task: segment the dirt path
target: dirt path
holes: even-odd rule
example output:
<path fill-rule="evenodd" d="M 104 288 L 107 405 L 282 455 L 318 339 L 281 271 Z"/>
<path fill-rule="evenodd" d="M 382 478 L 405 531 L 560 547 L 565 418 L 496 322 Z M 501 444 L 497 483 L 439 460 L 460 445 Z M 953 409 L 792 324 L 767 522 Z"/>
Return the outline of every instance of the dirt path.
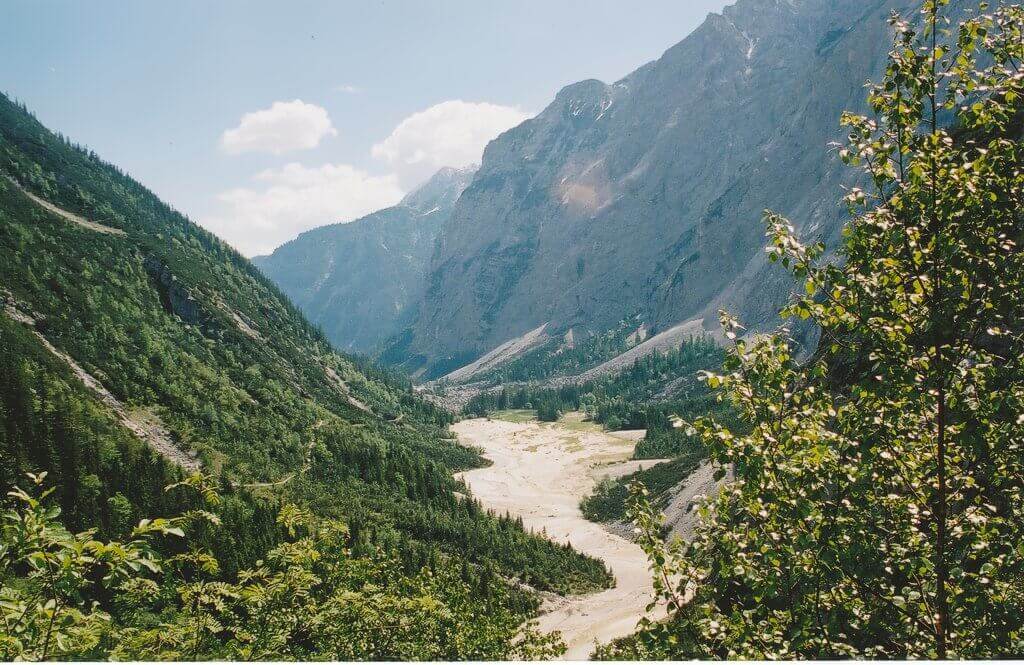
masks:
<path fill-rule="evenodd" d="M 588 658 L 596 644 L 632 633 L 653 593 L 646 556 L 637 545 L 582 517 L 578 504 L 602 477 L 623 475 L 656 464 L 657 460 L 629 461 L 637 437 L 571 429 L 557 424 L 517 423 L 477 419 L 459 422 L 452 428 L 463 444 L 480 448 L 494 465 L 461 474 L 474 495 L 488 508 L 521 516 L 527 529 L 544 532 L 555 542 L 570 542 L 576 550 L 604 560 L 616 577 L 616 587 L 602 592 L 569 598 L 553 596 L 544 602 L 539 626 L 546 631 L 560 630 L 569 648 L 565 658 L 575 661 Z"/>
<path fill-rule="evenodd" d="M 112 235 L 123 236 L 127 234 L 121 229 L 110 227 L 87 219 L 79 215 L 63 209 L 39 197 L 23 188 L 11 178 L 7 179 L 26 196 L 36 204 L 50 212 L 70 222 L 92 231 Z"/>
<path fill-rule="evenodd" d="M 191 472 L 196 472 L 201 469 L 201 465 L 191 452 L 184 451 L 176 445 L 171 434 L 163 425 L 155 414 L 145 409 L 130 409 L 120 401 L 99 381 L 78 364 L 71 356 L 57 348 L 35 328 L 36 319 L 29 311 L 27 307 L 20 306 L 7 291 L 0 289 L 0 312 L 6 313 L 12 319 L 28 326 L 44 347 L 66 364 L 73 374 L 107 406 L 122 424 L 165 458 Z"/>

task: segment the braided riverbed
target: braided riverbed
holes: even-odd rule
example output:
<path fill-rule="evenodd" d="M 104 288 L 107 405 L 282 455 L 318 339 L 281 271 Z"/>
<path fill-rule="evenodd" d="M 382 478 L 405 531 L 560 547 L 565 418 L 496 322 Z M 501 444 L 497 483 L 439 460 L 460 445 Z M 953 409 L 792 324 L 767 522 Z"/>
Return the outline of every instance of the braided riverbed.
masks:
<path fill-rule="evenodd" d="M 565 659 L 580 660 L 588 658 L 597 642 L 603 643 L 632 633 L 652 598 L 653 590 L 646 557 L 638 545 L 584 518 L 578 505 L 603 476 L 617 477 L 654 464 L 659 460 L 634 461 L 629 459 L 641 432 L 607 432 L 559 423 L 517 423 L 498 420 L 473 419 L 460 422 L 453 427 L 462 444 L 480 448 L 493 465 L 461 474 L 473 494 L 489 509 L 522 517 L 525 528 L 544 533 L 554 542 L 570 542 L 576 550 L 605 561 L 617 580 L 614 589 L 569 598 L 548 593 L 539 618 L 541 630 L 561 632 L 568 647 Z"/>

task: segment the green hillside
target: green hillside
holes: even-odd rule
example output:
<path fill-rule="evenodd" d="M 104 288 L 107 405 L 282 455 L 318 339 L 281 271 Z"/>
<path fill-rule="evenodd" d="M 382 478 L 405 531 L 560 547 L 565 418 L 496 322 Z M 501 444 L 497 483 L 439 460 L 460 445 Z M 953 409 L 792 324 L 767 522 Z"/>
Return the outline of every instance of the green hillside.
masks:
<path fill-rule="evenodd" d="M 414 397 L 410 387 L 337 352 L 247 260 L 165 204 L 117 168 L 48 131 L 23 108 L 0 95 L 0 370 L 0 484 L 25 484 L 24 473 L 44 471 L 68 529 L 97 528 L 99 538 L 122 538 L 139 519 L 174 514 L 206 504 L 183 487 L 166 493 L 164 487 L 199 467 L 222 497 L 215 507 L 222 526 L 198 530 L 190 546 L 209 547 L 220 561 L 219 579 L 230 581 L 290 536 L 276 520 L 282 506 L 293 504 L 311 509 L 316 518 L 344 521 L 351 556 L 391 559 L 410 580 L 425 570 L 456 572 L 471 590 L 460 612 L 475 613 L 491 603 L 518 617 L 504 628 L 513 631 L 536 603 L 529 594 L 501 580 L 518 579 L 536 588 L 563 592 L 599 588 L 612 581 L 603 564 L 524 532 L 513 520 L 496 518 L 456 493 L 462 488 L 451 472 L 481 465 L 478 455 L 458 445 L 447 431 L 451 416 Z M 497 651 L 433 652 L 433 657 L 497 657 Z M 399 657 L 403 653 L 371 650 L 349 656 Z M 162 548 L 171 553 L 183 546 L 168 541 Z M 0 580 L 10 573 L 2 561 Z M 77 654 L 104 657 L 103 651 Z"/>

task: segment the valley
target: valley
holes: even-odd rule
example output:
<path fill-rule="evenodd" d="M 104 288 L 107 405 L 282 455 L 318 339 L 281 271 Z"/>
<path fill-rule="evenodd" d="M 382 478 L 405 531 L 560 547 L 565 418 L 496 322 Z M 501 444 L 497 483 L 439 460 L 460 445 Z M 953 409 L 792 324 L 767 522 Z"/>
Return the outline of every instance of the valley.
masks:
<path fill-rule="evenodd" d="M 636 442 L 643 432 L 604 432 L 577 421 L 555 423 L 515 422 L 493 419 L 472 419 L 459 422 L 452 428 L 464 445 L 480 449 L 492 465 L 460 474 L 475 497 L 491 510 L 522 518 L 525 529 L 543 534 L 558 543 L 570 543 L 574 549 L 604 561 L 615 576 L 616 586 L 605 591 L 565 597 L 547 593 L 540 611 L 540 628 L 544 631 L 560 631 L 568 648 L 564 658 L 571 660 L 587 659 L 597 642 L 603 643 L 632 633 L 654 592 L 646 556 L 638 545 L 583 517 L 579 505 L 602 477 L 618 477 L 655 464 L 661 460 L 630 460 Z"/>
<path fill-rule="evenodd" d="M 459 662 L 555 660 L 980 660 L 1024 657 L 1024 57 L 1024 6 L 998 0 L 734 0 L 656 58 L 615 81 L 581 80 L 522 108 L 452 99 L 406 116 L 389 135 L 350 124 L 361 114 L 391 124 L 400 109 L 373 106 L 409 85 L 376 71 L 337 86 L 347 115 L 320 91 L 253 111 L 222 84 L 212 91 L 238 128 L 196 127 L 207 153 L 121 132 L 146 111 L 122 102 L 113 133 L 163 160 L 202 155 L 215 205 L 198 222 L 155 193 L 189 190 L 155 175 L 127 146 L 101 145 L 121 166 L 56 130 L 61 117 L 0 89 L 0 661 Z M 484 62 L 489 43 L 461 73 L 486 72 L 488 84 L 514 85 Z M 200 53 L 211 65 L 245 59 L 237 47 Z M 85 115 L 75 132 L 95 141 L 104 123 Z M 175 107 L 175 123 L 224 115 Z M 325 26 L 310 42 L 347 46 Z M 421 90 L 438 94 L 422 57 Z M 558 58 L 574 52 L 560 33 Z M 68 89 L 68 108 L 88 108 Z"/>

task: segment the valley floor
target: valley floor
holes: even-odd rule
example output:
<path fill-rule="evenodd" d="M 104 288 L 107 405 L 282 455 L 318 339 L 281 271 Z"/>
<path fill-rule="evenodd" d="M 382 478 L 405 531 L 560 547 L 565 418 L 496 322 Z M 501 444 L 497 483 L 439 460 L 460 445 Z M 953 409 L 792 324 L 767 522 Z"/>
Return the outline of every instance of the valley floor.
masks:
<path fill-rule="evenodd" d="M 630 461 L 639 432 L 606 433 L 574 423 L 544 423 L 475 419 L 460 422 L 453 427 L 462 444 L 479 448 L 494 465 L 462 474 L 475 497 L 492 510 L 522 517 L 525 528 L 544 533 L 555 542 L 569 542 L 578 551 L 604 560 L 616 578 L 616 587 L 602 592 L 567 598 L 551 595 L 541 609 L 540 628 L 545 631 L 561 631 L 568 648 L 565 659 L 576 660 L 588 658 L 596 645 L 632 633 L 653 593 L 647 559 L 639 546 L 584 518 L 578 504 L 603 476 L 617 477 L 655 464 L 658 460 Z"/>

